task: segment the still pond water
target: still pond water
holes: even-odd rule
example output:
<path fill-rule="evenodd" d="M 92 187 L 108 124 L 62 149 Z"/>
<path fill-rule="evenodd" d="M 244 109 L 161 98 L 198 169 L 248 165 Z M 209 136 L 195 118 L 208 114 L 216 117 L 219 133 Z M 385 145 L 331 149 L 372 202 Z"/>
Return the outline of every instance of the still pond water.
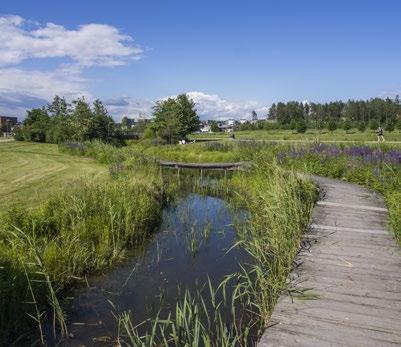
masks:
<path fill-rule="evenodd" d="M 169 311 L 174 311 L 176 303 L 186 289 L 194 292 L 210 279 L 213 286 L 217 287 L 224 277 L 240 270 L 240 264 L 244 264 L 250 260 L 246 252 L 239 247 L 231 248 L 237 242 L 237 231 L 243 227 L 246 219 L 246 213 L 242 210 L 233 210 L 225 200 L 214 197 L 190 193 L 184 196 L 163 211 L 162 222 L 157 232 L 148 240 L 144 246 L 130 252 L 126 260 L 110 272 L 89 280 L 88 286 L 76 292 L 67 313 L 70 324 L 69 329 L 72 338 L 68 339 L 64 345 L 69 346 L 114 346 L 118 329 L 118 323 L 116 317 L 125 311 L 130 311 L 136 324 L 154 316 L 162 308 L 161 317 L 166 316 Z"/>

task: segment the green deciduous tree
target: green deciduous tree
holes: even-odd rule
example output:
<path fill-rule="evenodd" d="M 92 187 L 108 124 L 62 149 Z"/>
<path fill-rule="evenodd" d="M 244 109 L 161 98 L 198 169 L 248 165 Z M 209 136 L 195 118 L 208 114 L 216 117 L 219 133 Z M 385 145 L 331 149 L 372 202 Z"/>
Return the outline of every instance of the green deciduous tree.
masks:
<path fill-rule="evenodd" d="M 199 118 L 197 115 L 194 102 L 188 98 L 186 94 L 182 94 L 174 98 L 169 98 L 165 100 L 157 102 L 153 109 L 154 122 L 152 127 L 157 135 L 171 144 L 181 139 L 185 139 L 188 134 L 195 131 L 199 128 Z"/>
<path fill-rule="evenodd" d="M 23 123 L 23 136 L 25 140 L 37 142 L 46 142 L 46 132 L 48 131 L 50 124 L 50 118 L 45 108 L 39 109 L 41 108 L 34 108 L 34 109 L 27 111 L 27 115 Z"/>
<path fill-rule="evenodd" d="M 220 130 L 219 126 L 218 128 L 218 123 L 216 121 L 212 121 L 210 125 L 210 130 L 213 132 L 219 132 Z"/>

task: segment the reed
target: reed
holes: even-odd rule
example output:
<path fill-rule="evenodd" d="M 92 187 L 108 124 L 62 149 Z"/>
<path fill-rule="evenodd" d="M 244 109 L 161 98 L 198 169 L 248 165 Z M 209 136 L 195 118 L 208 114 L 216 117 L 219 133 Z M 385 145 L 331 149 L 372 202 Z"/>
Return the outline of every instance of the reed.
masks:
<path fill-rule="evenodd" d="M 138 172 L 134 175 L 121 175 L 117 178 L 99 181 L 81 180 L 70 186 L 68 191 L 53 197 L 39 208 L 27 211 L 22 208 L 14 208 L 3 216 L 0 225 L 0 288 L 2 292 L 0 300 L 0 331 L 4 344 L 14 341 L 24 334 L 30 325 L 28 317 L 36 317 L 35 322 L 41 326 L 42 313 L 49 307 L 52 313 L 52 333 L 56 335 L 67 336 L 65 317 L 59 301 L 63 291 L 86 274 L 98 271 L 122 259 L 126 249 L 142 242 L 153 229 L 159 220 L 163 201 L 163 186 L 160 178 Z M 44 335 L 40 326 L 39 335 Z M 31 288 L 27 293 L 26 288 Z"/>
<path fill-rule="evenodd" d="M 184 298 L 178 301 L 175 312 L 170 312 L 165 318 L 160 316 L 137 325 L 132 324 L 132 315 L 125 313 L 120 320 L 121 333 L 120 341 L 133 346 L 248 346 L 255 345 L 269 318 L 277 298 L 286 287 L 286 278 L 291 269 L 293 260 L 300 246 L 301 235 L 308 225 L 311 211 L 316 195 L 316 189 L 312 184 L 294 173 L 282 170 L 274 163 L 266 161 L 266 157 L 261 154 L 255 158 L 255 164 L 252 170 L 246 173 L 238 173 L 229 181 L 225 182 L 230 193 L 227 197 L 234 205 L 245 207 L 249 214 L 249 222 L 238 234 L 240 240 L 232 247 L 242 247 L 251 255 L 251 263 L 242 265 L 242 271 L 227 277 L 215 290 L 209 282 L 207 292 L 198 291 L 195 296 L 186 291 Z M 206 301 L 211 303 L 211 309 L 207 309 Z"/>

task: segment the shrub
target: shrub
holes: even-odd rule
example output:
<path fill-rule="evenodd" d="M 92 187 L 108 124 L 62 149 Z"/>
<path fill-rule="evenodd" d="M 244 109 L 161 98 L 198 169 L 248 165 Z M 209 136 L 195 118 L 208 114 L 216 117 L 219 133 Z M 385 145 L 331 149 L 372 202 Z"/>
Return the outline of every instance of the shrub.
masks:
<path fill-rule="evenodd" d="M 337 121 L 333 119 L 331 119 L 328 123 L 328 130 L 331 131 L 335 131 L 337 128 Z"/>
<path fill-rule="evenodd" d="M 376 130 L 379 126 L 379 124 L 376 119 L 371 119 L 369 122 L 369 128 L 372 130 Z"/>
<path fill-rule="evenodd" d="M 359 122 L 358 126 L 358 130 L 361 132 L 365 132 L 366 130 L 366 123 L 362 121 L 360 122 Z"/>
<path fill-rule="evenodd" d="M 303 120 L 298 121 L 296 128 L 297 132 L 300 133 L 305 133 L 307 129 L 307 125 L 305 121 L 305 120 L 301 119 Z"/>

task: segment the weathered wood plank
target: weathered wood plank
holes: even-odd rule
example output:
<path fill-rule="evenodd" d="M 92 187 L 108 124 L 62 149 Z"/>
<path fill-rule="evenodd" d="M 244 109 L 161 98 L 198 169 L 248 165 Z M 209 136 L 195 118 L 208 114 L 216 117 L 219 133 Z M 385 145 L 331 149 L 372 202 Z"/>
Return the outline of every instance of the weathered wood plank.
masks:
<path fill-rule="evenodd" d="M 388 214 L 381 196 L 374 192 L 354 184 L 318 177 L 313 177 L 325 192 L 323 200 L 318 203 L 314 210 L 312 228 L 304 237 L 311 242 L 311 250 L 302 252 L 298 259 L 299 266 L 291 276 L 294 288 L 311 290 L 307 293 L 315 295 L 313 300 L 292 300 L 287 294 L 280 297 L 268 326 L 258 345 L 263 347 L 274 346 L 401 346 L 401 252 L 388 228 Z"/>
<path fill-rule="evenodd" d="M 250 164 L 248 162 L 216 163 L 192 163 L 180 162 L 168 161 L 160 160 L 159 163 L 161 167 L 172 168 L 178 169 L 179 168 L 196 169 L 219 170 L 236 170 L 248 168 Z"/>

